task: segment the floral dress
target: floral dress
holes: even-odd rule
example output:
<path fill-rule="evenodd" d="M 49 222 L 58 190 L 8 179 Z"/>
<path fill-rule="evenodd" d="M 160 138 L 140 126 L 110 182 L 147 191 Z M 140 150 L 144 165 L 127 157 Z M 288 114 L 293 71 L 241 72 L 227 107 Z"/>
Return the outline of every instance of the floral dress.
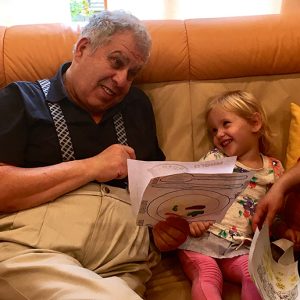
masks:
<path fill-rule="evenodd" d="M 279 160 L 266 156 L 261 154 L 264 166 L 260 169 L 251 169 L 238 162 L 233 172 L 244 172 L 253 171 L 254 175 L 245 190 L 237 197 L 235 202 L 231 205 L 221 223 L 214 223 L 205 234 L 198 238 L 189 237 L 185 243 L 179 249 L 186 249 L 202 253 L 212 257 L 219 258 L 232 257 L 248 253 L 253 233 L 251 223 L 251 219 L 255 211 L 255 208 L 260 198 L 265 195 L 274 182 L 282 175 L 284 170 Z M 226 157 L 217 149 L 213 149 L 204 156 L 201 160 L 213 160 Z"/>

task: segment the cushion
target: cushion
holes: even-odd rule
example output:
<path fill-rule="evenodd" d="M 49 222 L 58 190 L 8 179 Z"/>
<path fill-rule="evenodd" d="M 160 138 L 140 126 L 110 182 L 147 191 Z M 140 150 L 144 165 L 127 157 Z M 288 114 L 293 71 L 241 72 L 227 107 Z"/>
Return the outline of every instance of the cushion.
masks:
<path fill-rule="evenodd" d="M 300 156 L 300 106 L 294 103 L 290 103 L 291 115 L 291 119 L 289 131 L 289 137 L 287 150 L 286 161 L 286 169 L 288 169 L 292 167 L 297 161 Z"/>

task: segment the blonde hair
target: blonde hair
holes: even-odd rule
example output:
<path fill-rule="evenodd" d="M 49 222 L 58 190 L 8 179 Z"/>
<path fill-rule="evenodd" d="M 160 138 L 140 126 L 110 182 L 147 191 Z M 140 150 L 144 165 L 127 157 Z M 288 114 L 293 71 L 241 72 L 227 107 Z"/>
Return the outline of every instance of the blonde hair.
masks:
<path fill-rule="evenodd" d="M 258 113 L 260 116 L 262 125 L 260 131 L 259 144 L 259 148 L 260 152 L 264 154 L 268 154 L 270 150 L 271 143 L 271 139 L 273 135 L 269 126 L 268 123 L 266 114 L 263 108 L 254 95 L 248 92 L 239 90 L 234 90 L 209 98 L 206 111 L 206 120 L 208 117 L 208 115 L 212 109 L 216 107 L 220 107 L 225 110 L 234 113 L 244 119 L 248 121 L 253 120 L 254 113 Z"/>

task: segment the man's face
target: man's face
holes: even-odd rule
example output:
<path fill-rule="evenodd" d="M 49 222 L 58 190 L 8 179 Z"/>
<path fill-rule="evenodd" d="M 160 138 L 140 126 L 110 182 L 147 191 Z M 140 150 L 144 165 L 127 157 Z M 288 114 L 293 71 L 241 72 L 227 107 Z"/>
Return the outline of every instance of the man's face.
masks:
<path fill-rule="evenodd" d="M 90 44 L 88 40 L 84 38 L 77 45 L 71 70 L 71 80 L 68 80 L 68 73 L 67 76 L 66 87 L 68 92 L 74 101 L 88 111 L 93 115 L 102 117 L 103 113 L 109 108 L 119 103 L 128 92 L 131 85 L 136 75 L 146 62 L 138 50 L 132 35 L 130 31 L 112 35 L 110 43 L 98 48 L 93 52 Z"/>

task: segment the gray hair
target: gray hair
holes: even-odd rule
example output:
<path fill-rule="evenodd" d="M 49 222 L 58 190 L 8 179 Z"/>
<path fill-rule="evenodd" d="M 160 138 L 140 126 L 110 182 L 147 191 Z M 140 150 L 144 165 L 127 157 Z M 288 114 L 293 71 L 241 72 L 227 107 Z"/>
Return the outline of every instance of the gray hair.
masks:
<path fill-rule="evenodd" d="M 91 17 L 87 25 L 83 28 L 81 33 L 81 37 L 85 37 L 89 39 L 91 44 L 92 49 L 95 50 L 99 47 L 109 43 L 111 38 L 114 34 L 128 31 L 132 32 L 136 42 L 137 47 L 140 52 L 145 60 L 146 62 L 149 57 L 151 46 L 151 38 L 144 24 L 137 18 L 131 14 L 121 10 L 109 11 L 105 10 Z"/>

